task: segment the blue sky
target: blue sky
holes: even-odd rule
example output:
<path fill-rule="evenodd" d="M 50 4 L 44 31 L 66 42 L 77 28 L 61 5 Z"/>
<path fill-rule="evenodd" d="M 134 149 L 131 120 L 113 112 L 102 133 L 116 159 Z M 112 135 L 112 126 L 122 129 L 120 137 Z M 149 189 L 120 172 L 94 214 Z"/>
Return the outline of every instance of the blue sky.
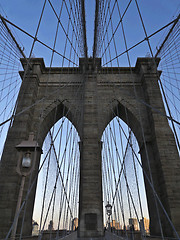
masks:
<path fill-rule="evenodd" d="M 1 8 L 0 9 L 3 14 L 2 7 L 9 19 L 11 21 L 31 34 L 34 35 L 39 17 L 42 7 L 44 0 L 30 0 L 32 1 L 24 0 L 1 0 L 0 3 Z M 143 1 L 139 1 L 139 4 L 145 24 L 148 34 L 150 34 L 157 30 L 171 21 L 173 17 L 177 16 L 177 9 L 179 6 L 179 0 L 145 0 Z M 124 27 L 127 34 L 127 41 L 129 46 L 134 43 L 144 38 L 142 28 L 138 19 L 138 14 L 133 1 L 125 19 L 124 23 Z M 50 8 L 47 2 L 47 7 L 46 7 L 42 26 L 39 33 L 39 39 L 40 39 L 52 46 L 52 40 L 50 35 L 53 35 L 55 28 L 55 19 Z M 88 45 L 89 55 L 92 55 L 94 22 L 95 4 L 95 0 L 86 0 L 85 3 L 86 9 L 87 37 L 87 41 Z M 24 45 L 26 54 L 28 55 L 32 40 L 17 30 L 16 31 L 18 36 L 20 40 Z M 164 32 L 162 32 L 150 40 L 154 50 L 158 44 Z M 47 51 L 43 48 L 38 48 L 39 52 L 35 50 L 35 55 L 40 56 L 47 56 Z M 122 8 L 122 12 L 128 1 L 123 0 L 118 2 Z M 114 15 L 114 22 L 118 21 L 118 16 L 116 12 Z M 144 55 L 146 50 L 142 50 L 142 54 L 139 48 L 139 55 Z M 52 1 L 54 5 L 58 8 L 58 1 Z M 66 16 L 64 16 L 63 23 L 65 24 L 66 20 Z M 121 37 L 118 41 L 123 41 Z"/>

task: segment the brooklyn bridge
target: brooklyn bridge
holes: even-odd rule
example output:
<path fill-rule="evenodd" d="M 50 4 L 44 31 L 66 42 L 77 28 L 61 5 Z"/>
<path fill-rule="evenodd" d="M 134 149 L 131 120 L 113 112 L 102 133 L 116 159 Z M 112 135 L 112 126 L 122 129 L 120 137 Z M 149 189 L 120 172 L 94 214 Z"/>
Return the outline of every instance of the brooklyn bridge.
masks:
<path fill-rule="evenodd" d="M 67 0 L 15 1 L 3 0 L 0 6 L 0 158 L 0 239 L 23 240 L 50 240 L 68 239 L 91 240 L 131 239 L 135 240 L 146 239 L 180 239 L 180 95 L 180 57 L 179 16 L 178 1 L 160 4 L 153 0 L 151 4 L 145 1 L 131 0 L 127 1 L 119 0 Z"/>

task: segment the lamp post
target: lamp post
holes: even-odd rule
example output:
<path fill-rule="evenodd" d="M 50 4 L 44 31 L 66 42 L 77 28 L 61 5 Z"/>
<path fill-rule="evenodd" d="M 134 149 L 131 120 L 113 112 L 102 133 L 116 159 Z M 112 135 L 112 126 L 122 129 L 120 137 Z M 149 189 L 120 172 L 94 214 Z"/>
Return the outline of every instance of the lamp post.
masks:
<path fill-rule="evenodd" d="M 108 229 L 110 229 L 110 217 L 112 214 L 112 206 L 113 205 L 109 204 L 109 201 L 105 207 L 106 209 L 106 213 L 108 216 Z"/>
<path fill-rule="evenodd" d="M 19 213 L 21 205 L 23 194 L 24 187 L 25 183 L 25 178 L 34 170 L 36 155 L 36 150 L 40 150 L 42 153 L 42 151 L 37 142 L 33 140 L 35 134 L 31 133 L 28 140 L 22 141 L 19 145 L 15 146 L 19 153 L 19 157 L 18 159 L 16 171 L 21 177 L 21 183 L 19 191 L 18 197 L 15 214 L 13 226 L 11 236 L 11 240 L 14 240 L 16 235 L 18 221 L 19 217 Z M 35 155 L 32 154 L 35 153 Z"/>

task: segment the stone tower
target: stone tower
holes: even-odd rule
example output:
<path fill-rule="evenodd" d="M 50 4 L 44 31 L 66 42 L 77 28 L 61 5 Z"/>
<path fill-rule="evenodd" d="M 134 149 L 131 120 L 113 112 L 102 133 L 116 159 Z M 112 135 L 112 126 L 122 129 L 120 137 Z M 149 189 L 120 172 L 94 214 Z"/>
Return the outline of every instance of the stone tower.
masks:
<path fill-rule="evenodd" d="M 80 147 L 80 192 L 78 237 L 95 238 L 103 236 L 103 215 L 102 192 L 101 153 L 101 136 L 106 126 L 115 116 L 119 116 L 132 130 L 138 141 L 143 167 L 150 180 L 149 167 L 151 171 L 154 188 L 176 229 L 180 234 L 180 184 L 180 162 L 173 134 L 167 120 L 159 87 L 157 67 L 159 59 L 147 58 L 138 58 L 134 68 L 101 68 L 101 59 L 80 59 L 79 68 L 52 68 L 49 74 L 49 68 L 45 67 L 43 59 L 33 58 L 31 62 L 31 67 L 24 78 L 19 95 L 16 112 L 19 113 L 26 109 L 22 114 L 17 114 L 9 130 L 0 166 L 0 237 L 5 237 L 13 221 L 21 179 L 16 170 L 17 163 L 19 156 L 16 146 L 29 138 L 30 133 L 34 133 L 34 141 L 38 142 L 40 149 L 49 130 L 58 120 L 66 114 L 67 118 L 74 124 L 81 138 Z M 37 149 L 33 154 L 35 165 L 32 176 L 35 181 L 27 202 L 27 207 L 23 234 L 27 236 L 31 234 L 32 217 L 36 187 L 36 175 L 38 170 L 41 151 Z M 144 176 L 150 219 L 150 229 L 152 235 L 160 235 L 155 206 L 154 194 L 146 176 Z M 160 216 L 165 237 L 174 235 L 165 216 L 158 203 Z M 29 178 L 27 176 L 24 191 L 24 198 L 27 194 Z M 20 213 L 18 231 L 21 225 L 22 215 Z M 77 118 L 78 113 L 83 113 L 81 121 Z M 22 60 L 23 68 L 27 67 L 26 61 Z M 163 115 L 152 109 L 157 108 Z M 82 94 L 76 94 L 79 88 Z M 65 86 L 60 89 L 56 86 Z M 45 92 L 49 93 L 44 97 Z"/>

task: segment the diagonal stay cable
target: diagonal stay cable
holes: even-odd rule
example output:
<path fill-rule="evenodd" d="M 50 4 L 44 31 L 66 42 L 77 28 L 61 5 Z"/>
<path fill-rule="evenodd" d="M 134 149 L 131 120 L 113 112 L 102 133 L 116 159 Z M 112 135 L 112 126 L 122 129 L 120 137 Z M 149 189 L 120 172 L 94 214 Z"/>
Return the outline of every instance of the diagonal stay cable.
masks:
<path fill-rule="evenodd" d="M 43 42 L 36 37 L 33 36 L 26 31 L 19 27 L 13 23 L 9 21 L 9 20 L 0 15 L 1 19 L 2 18 L 7 22 L 16 28 L 24 33 L 30 37 L 44 46 L 57 54 L 62 57 L 63 57 L 68 61 L 72 63 L 77 66 L 79 66 L 71 60 L 67 58 L 68 57 L 62 55 L 62 54 L 55 50 L 53 50 L 53 48 Z"/>
<path fill-rule="evenodd" d="M 21 111 L 17 113 L 12 115 L 11 117 L 4 121 L 5 122 L 0 123 L 0 127 L 1 126 L 10 121 L 13 119 L 14 119 L 15 116 L 18 116 L 30 109 L 36 105 L 39 104 L 49 97 L 53 95 L 61 89 L 59 88 L 57 89 L 56 89 L 51 93 L 47 94 L 45 97 L 43 97 L 35 102 L 35 103 L 32 104 Z M 70 82 L 66 84 L 67 86 L 72 82 Z M 65 85 L 61 87 L 61 88 L 65 87 Z M 66 100 L 65 98 L 64 102 Z M 81 85 L 80 83 L 79 85 Z"/>
<path fill-rule="evenodd" d="M 156 191 L 154 188 L 153 184 L 152 184 L 150 179 L 147 173 L 144 169 L 142 164 L 139 159 L 131 144 L 131 141 L 129 144 L 135 157 L 143 172 L 150 186 L 153 191 L 154 195 L 155 193 L 156 198 L 158 201 L 162 209 L 170 224 L 172 228 L 176 235 L 177 239 L 180 239 L 180 238 L 170 218 L 168 215 L 168 214 L 165 209 Z M 123 132 L 126 139 L 128 140 L 128 137 L 124 131 L 121 125 L 120 126 Z"/>
<path fill-rule="evenodd" d="M 157 64 L 154 57 L 151 45 L 149 41 L 149 37 L 148 37 L 144 22 L 142 16 L 137 0 L 135 0 L 135 1 L 139 15 L 140 19 L 141 19 L 141 23 L 144 31 L 145 37 L 147 41 L 148 45 L 151 55 L 152 59 L 153 58 L 155 66 L 157 66 Z M 172 114 L 170 109 L 169 106 L 164 89 L 162 83 L 162 82 L 158 73 L 157 68 L 156 69 L 156 74 L 158 78 L 160 87 L 164 98 L 164 101 L 166 105 L 169 116 L 172 118 Z M 177 147 L 179 148 L 180 151 L 180 144 L 176 129 L 173 121 L 171 119 L 172 128 L 174 132 L 174 135 L 177 143 Z M 174 22 L 178 20 L 177 19 L 180 19 L 180 13 L 178 16 L 174 21 Z"/>
<path fill-rule="evenodd" d="M 95 20 L 94 38 L 93 56 L 94 57 L 98 57 L 99 54 L 97 53 L 102 49 L 106 35 L 108 32 L 108 27 L 114 11 L 117 0 L 115 0 L 115 1 L 112 8 L 108 22 L 107 21 L 108 11 L 110 7 L 111 0 L 109 0 L 106 12 L 105 9 L 105 5 L 103 10 L 102 8 L 101 10 L 101 2 L 98 1 L 100 0 L 97 0 L 96 3 Z M 104 35 L 102 33 L 100 36 L 100 34 L 103 29 Z M 100 22 L 101 24 L 103 26 L 100 26 Z M 107 5 L 107 0 L 106 3 Z M 101 42 L 101 47 L 100 45 Z"/>
<path fill-rule="evenodd" d="M 68 40 L 70 44 L 77 56 L 78 57 L 79 57 L 78 52 L 77 54 L 76 50 L 73 45 L 68 35 L 68 34 L 65 29 L 60 19 L 60 18 L 56 12 L 56 11 L 50 0 L 48 0 L 49 3 L 55 15 L 58 20 L 59 24 L 60 24 L 63 31 L 65 35 L 67 40 Z"/>
<path fill-rule="evenodd" d="M 11 31 L 7 25 L 4 19 L 0 17 L 2 22 L 10 35 L 13 41 L 16 45 L 21 54 L 25 59 L 26 57 L 23 51 L 17 42 Z"/>
<path fill-rule="evenodd" d="M 107 47 L 108 48 L 116 33 L 121 23 L 122 22 L 125 15 L 128 9 L 129 8 L 132 1 L 133 0 L 130 0 L 128 4 L 127 5 L 126 10 L 125 8 L 124 12 L 121 17 L 112 35 L 112 36 L 109 41 L 105 49 L 104 48 L 104 52 L 103 52 L 101 57 L 103 57 L 106 51 L 107 51 Z M 103 38 L 104 40 L 105 35 Z"/>
<path fill-rule="evenodd" d="M 108 62 L 104 63 L 102 67 L 113 61 L 123 55 L 131 50 L 142 43 L 148 39 L 152 37 L 158 33 L 172 24 L 176 21 L 176 19 L 172 21 L 167 24 L 153 33 L 151 34 L 146 38 L 146 37 L 142 40 L 137 43 L 121 53 L 115 57 L 109 60 Z M 179 17 L 180 16 L 176 17 L 179 18 Z"/>
<path fill-rule="evenodd" d="M 66 9 L 70 20 L 73 31 L 75 35 L 76 40 L 78 43 L 78 47 L 80 50 L 80 45 L 79 44 L 81 43 L 79 43 L 77 34 L 74 28 L 74 25 L 73 25 L 71 17 L 68 9 L 67 2 L 64 0 L 63 0 L 65 4 Z"/>
<path fill-rule="evenodd" d="M 28 190 L 24 201 L 23 201 L 19 210 L 11 225 L 11 226 L 4 240 L 7 240 L 9 237 L 13 228 L 15 222 L 18 218 L 27 201 L 30 194 L 37 180 L 39 174 L 42 169 L 45 162 L 52 148 L 52 145 L 50 145 L 50 147 L 47 153 L 46 154 L 46 155 L 37 173 L 31 184 L 31 185 Z M 70 110 L 70 109 L 66 112 L 65 116 L 67 116 Z M 54 142 L 58 135 L 58 131 L 55 137 L 54 138 Z M 62 122 L 61 126 L 62 126 L 65 119 Z M 35 153 L 37 152 L 35 148 Z M 35 156 L 34 159 L 36 158 Z M 60 128 L 59 129 L 60 131 Z"/>
<path fill-rule="evenodd" d="M 168 38 L 170 37 L 170 35 L 175 27 L 179 20 L 179 18 L 176 18 L 176 19 L 173 24 L 165 38 L 163 42 L 157 51 L 155 55 L 156 58 L 161 51 Z"/>

